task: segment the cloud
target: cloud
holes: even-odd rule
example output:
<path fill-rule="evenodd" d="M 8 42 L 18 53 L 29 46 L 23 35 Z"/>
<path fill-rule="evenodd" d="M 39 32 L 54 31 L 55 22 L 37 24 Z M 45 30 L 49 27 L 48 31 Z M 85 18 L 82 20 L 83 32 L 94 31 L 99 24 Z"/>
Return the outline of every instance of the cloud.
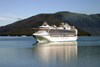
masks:
<path fill-rule="evenodd" d="M 32 16 L 34 15 L 23 16 L 17 15 L 10 13 L 6 13 L 8 14 L 0 14 L 1 18 L 0 16 L 0 20 L 16 20 L 16 21 L 20 19 L 18 18 L 23 19 L 24 19 L 28 17 Z"/>
<path fill-rule="evenodd" d="M 11 13 L 7 13 L 9 14 L 0 14 L 0 16 L 4 17 L 15 18 L 22 18 L 22 16 L 15 15 Z"/>
<path fill-rule="evenodd" d="M 8 17 L 14 18 L 18 18 L 22 16 L 20 16 L 11 14 L 5 15 Z"/>
<path fill-rule="evenodd" d="M 6 18 L 0 17 L 0 20 L 16 20 L 14 19 Z"/>

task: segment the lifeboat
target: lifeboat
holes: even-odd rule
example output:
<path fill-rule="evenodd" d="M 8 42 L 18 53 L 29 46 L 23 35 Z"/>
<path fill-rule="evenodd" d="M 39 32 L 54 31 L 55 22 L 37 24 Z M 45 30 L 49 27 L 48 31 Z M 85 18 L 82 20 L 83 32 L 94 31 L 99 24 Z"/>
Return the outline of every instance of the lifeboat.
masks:
<path fill-rule="evenodd" d="M 64 35 L 65 37 L 68 36 L 76 36 L 74 35 Z"/>
<path fill-rule="evenodd" d="M 52 37 L 59 37 L 61 35 L 49 35 Z"/>

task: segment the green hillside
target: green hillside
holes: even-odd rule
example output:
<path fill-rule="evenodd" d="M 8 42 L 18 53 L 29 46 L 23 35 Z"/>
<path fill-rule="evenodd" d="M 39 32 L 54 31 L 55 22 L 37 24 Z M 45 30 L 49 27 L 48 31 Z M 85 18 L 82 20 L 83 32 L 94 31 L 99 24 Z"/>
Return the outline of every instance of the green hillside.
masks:
<path fill-rule="evenodd" d="M 19 35 L 32 35 L 34 33 L 34 29 L 33 31 L 32 28 L 37 27 L 42 25 L 45 20 L 49 25 L 54 25 L 54 24 L 58 26 L 59 26 L 60 23 L 65 22 L 72 26 L 75 25 L 78 30 L 78 35 L 83 36 L 90 36 L 91 35 L 90 32 L 86 31 L 87 32 L 82 31 L 85 30 L 82 28 L 86 27 L 87 28 L 86 26 L 89 24 L 87 20 L 86 23 L 87 21 L 87 24 L 83 24 L 83 22 L 82 21 L 85 20 L 83 19 L 84 20 L 81 19 L 80 18 L 81 22 L 77 22 L 78 19 L 76 19 L 78 15 L 79 16 L 82 14 L 75 14 L 74 16 L 74 13 L 66 12 L 57 12 L 59 13 L 49 14 L 39 14 L 35 16 L 30 17 L 26 19 L 21 20 L 13 23 L 6 26 L 0 27 L 0 35 L 14 35 L 12 36 Z M 87 18 L 88 15 L 87 14 L 85 18 Z M 68 17 L 69 15 L 69 19 Z"/>

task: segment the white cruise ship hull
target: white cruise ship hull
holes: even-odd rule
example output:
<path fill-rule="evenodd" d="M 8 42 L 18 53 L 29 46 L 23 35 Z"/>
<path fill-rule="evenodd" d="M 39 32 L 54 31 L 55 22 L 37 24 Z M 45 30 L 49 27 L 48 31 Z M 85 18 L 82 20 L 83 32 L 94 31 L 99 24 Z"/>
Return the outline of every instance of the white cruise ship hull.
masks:
<path fill-rule="evenodd" d="M 34 32 L 33 37 L 37 39 L 39 43 L 40 42 L 58 42 L 71 41 L 76 41 L 77 39 L 77 32 L 78 32 L 76 28 L 73 27 L 75 26 L 70 26 L 66 23 L 62 23 L 59 27 L 54 26 L 56 25 L 50 26 L 45 22 L 44 22 L 42 26 L 39 26 L 39 28 L 34 28 L 35 30 L 35 34 Z M 37 30 L 37 31 L 36 32 L 36 30 Z"/>
<path fill-rule="evenodd" d="M 44 36 L 45 35 L 34 35 L 33 33 L 33 37 L 37 39 L 39 43 L 40 42 L 58 42 L 71 41 L 76 41 L 77 40 L 77 36 L 73 36 L 65 37 L 64 36 L 60 37 L 52 37 L 48 35 Z"/>

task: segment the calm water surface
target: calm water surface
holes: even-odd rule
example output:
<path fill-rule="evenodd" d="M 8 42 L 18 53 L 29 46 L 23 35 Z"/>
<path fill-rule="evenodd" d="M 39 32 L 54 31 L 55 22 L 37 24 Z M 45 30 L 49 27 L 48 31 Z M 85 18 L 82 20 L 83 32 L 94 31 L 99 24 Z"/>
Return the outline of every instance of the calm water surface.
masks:
<path fill-rule="evenodd" d="M 74 42 L 64 42 L 48 43 L 36 43 L 36 40 L 32 37 L 31 36 L 25 37 L 17 37 L 11 36 L 13 37 L 7 37 L 1 36 L 0 39 L 0 67 L 100 67 L 100 36 L 90 36 L 92 37 L 84 36 L 84 37 L 82 36 L 78 37 L 78 40 Z"/>

